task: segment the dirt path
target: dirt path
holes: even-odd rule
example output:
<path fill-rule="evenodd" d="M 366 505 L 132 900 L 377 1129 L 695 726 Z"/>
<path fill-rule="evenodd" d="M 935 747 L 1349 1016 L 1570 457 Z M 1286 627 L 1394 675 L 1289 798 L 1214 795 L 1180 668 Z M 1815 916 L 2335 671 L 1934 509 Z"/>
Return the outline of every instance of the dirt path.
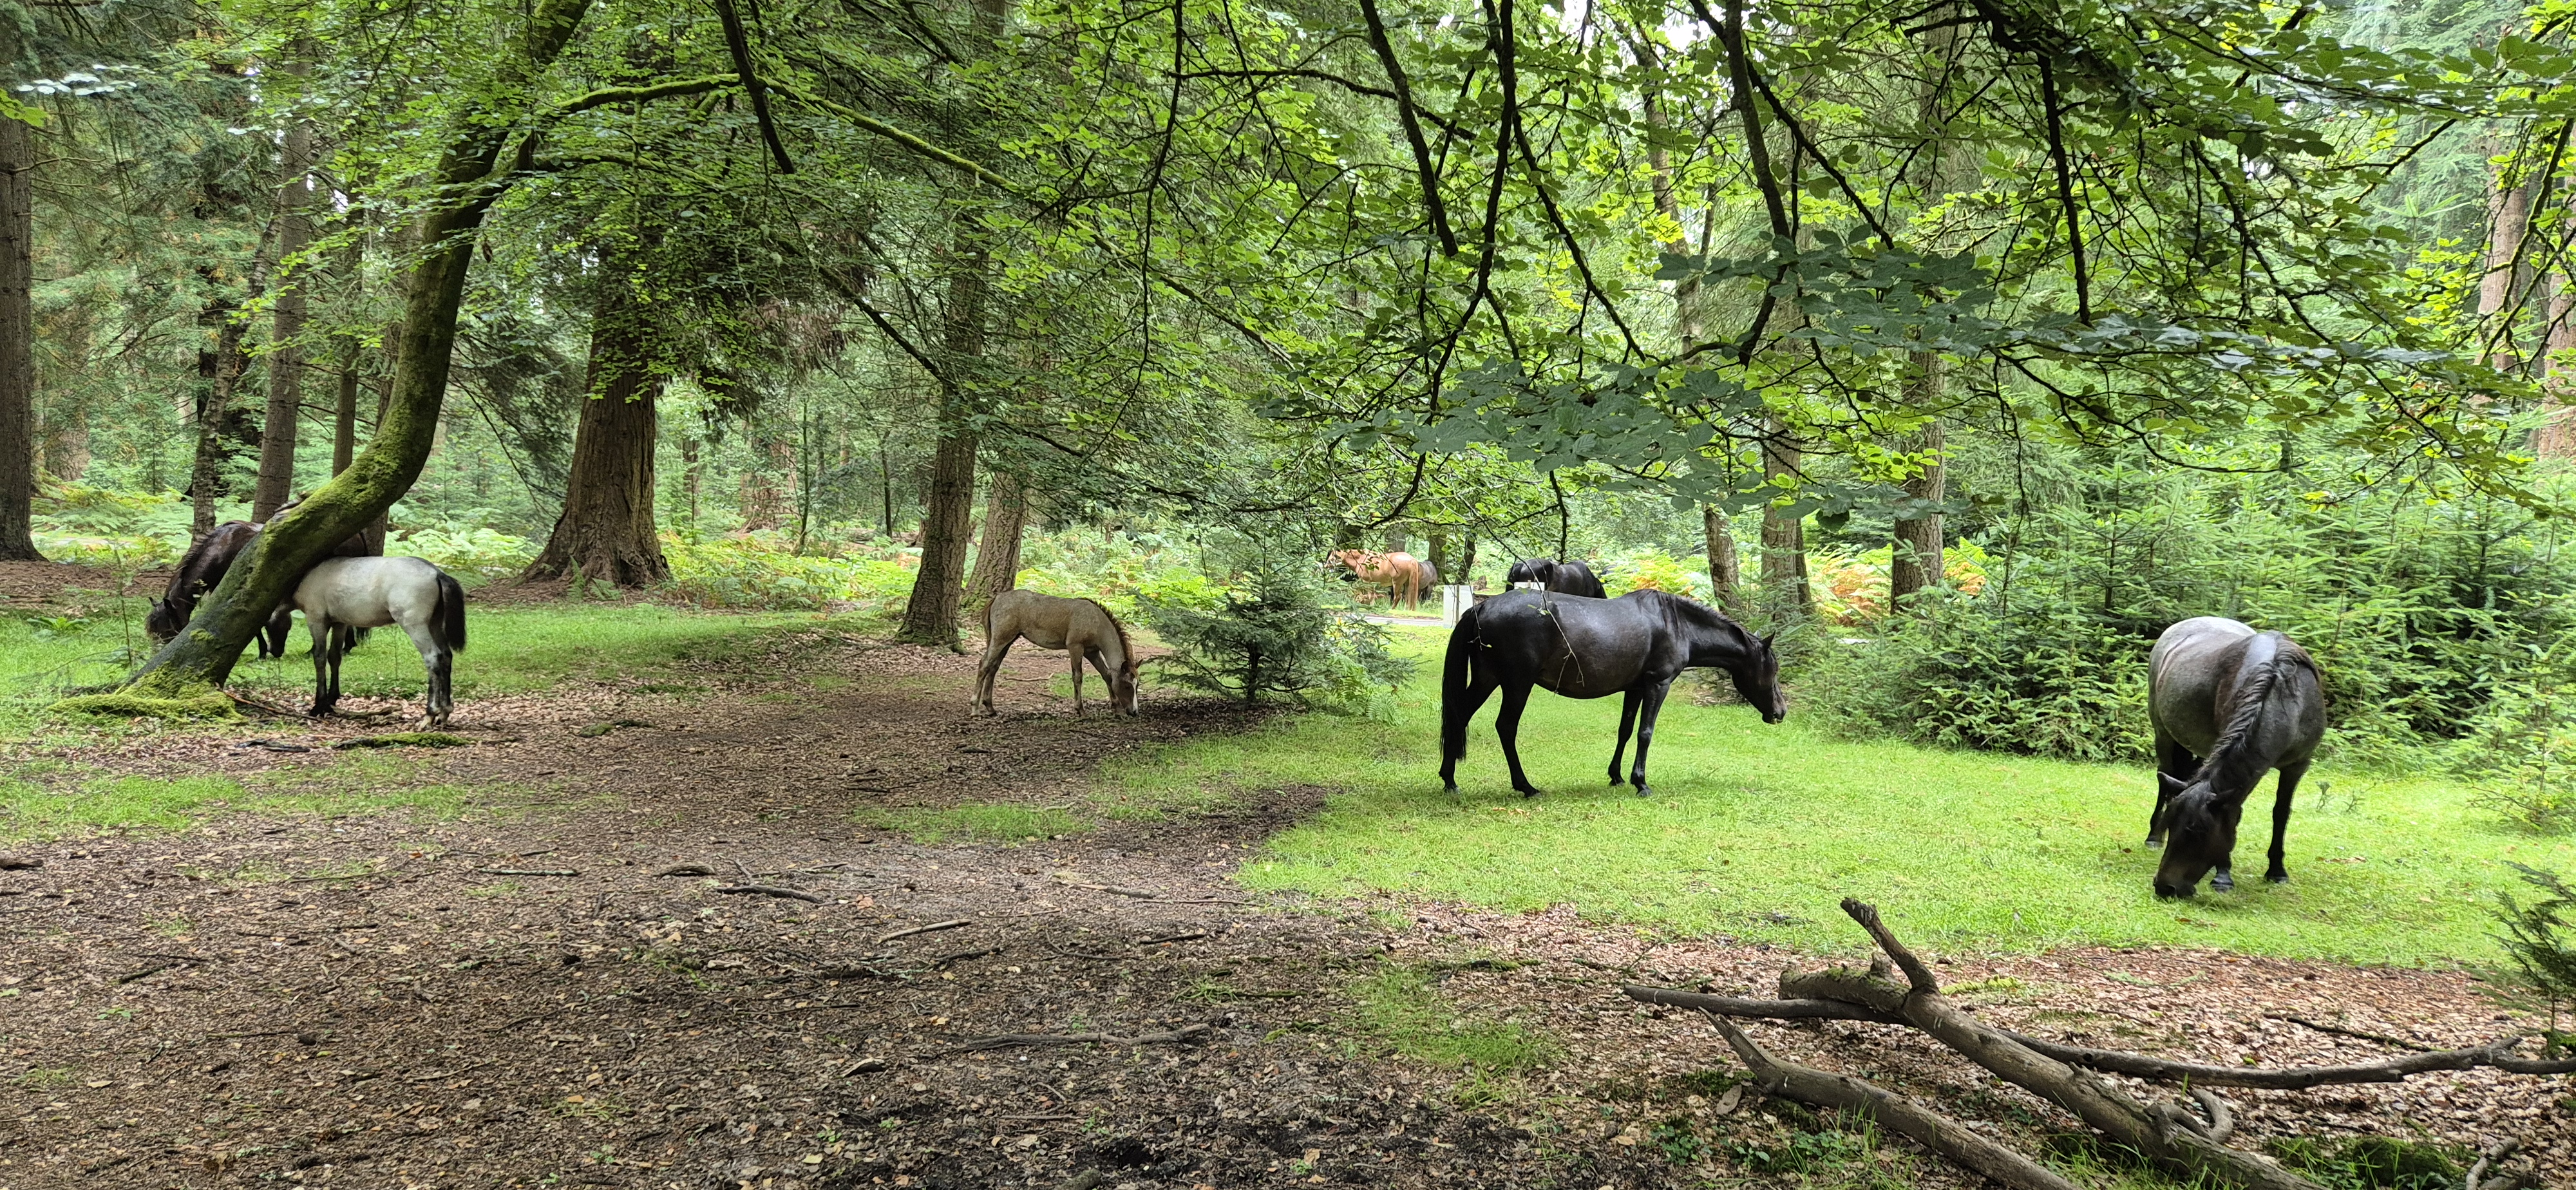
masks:
<path fill-rule="evenodd" d="M 1791 1124 L 1752 1109 L 1718 1117 L 1728 1063 L 1703 1023 L 1628 1004 L 1616 991 L 1628 979 L 1764 988 L 1794 956 L 1720 942 L 1671 942 L 1575 918 L 1249 896 L 1229 880 L 1241 857 L 1320 800 L 1317 790 L 1248 791 L 1228 813 L 1121 824 L 1055 841 L 926 846 L 853 824 L 853 806 L 1075 802 L 1103 759 L 1188 734 L 1247 726 L 1227 708 L 1149 701 L 1144 717 L 1074 719 L 1045 686 L 1059 655 L 1016 657 L 996 722 L 965 716 L 966 658 L 809 633 L 704 676 L 716 692 L 693 704 L 629 688 L 467 704 L 454 726 L 492 745 L 425 755 L 428 775 L 530 805 L 437 824 L 395 815 L 328 821 L 237 817 L 183 834 L 110 837 L 27 849 L 43 867 L 0 872 L 0 1186 L 226 1186 L 272 1179 L 353 1186 L 1057 1187 L 1092 1169 L 1112 1188 L 1289 1185 L 1683 1187 L 1722 1175 L 1785 1182 Z M 2263 1013 L 2267 1010 L 2452 1045 L 2509 1027 L 2460 975 L 2229 961 L 2167 953 L 2085 952 L 1944 967 L 1960 983 L 2002 979 L 1985 1012 L 2039 1032 L 2277 1064 L 2383 1051 Z M 2522 1136 L 2568 1171 L 2572 1140 L 2553 1085 L 2469 1075 L 2294 1096 L 2243 1096 L 2250 1143 L 2284 1132 Z M 1537 1073 L 1496 1084 L 1394 1059 L 1355 1023 L 1350 988 L 1393 964 L 1436 975 L 1446 1011 L 1552 1036 L 1559 1050 Z M 1886 1028 L 1763 1028 L 1783 1052 L 1943 1097 L 1956 1111 L 2033 1142 L 2063 1118 Z M 331 752 L 279 753 L 169 735 L 82 760 L 147 774 L 328 764 Z M 1965 1184 L 1935 1161 L 1894 1146 L 1848 1158 L 1906 1184 Z M 237 732 L 301 746 L 364 732 L 366 726 Z M 619 717 L 653 723 L 584 735 Z"/>

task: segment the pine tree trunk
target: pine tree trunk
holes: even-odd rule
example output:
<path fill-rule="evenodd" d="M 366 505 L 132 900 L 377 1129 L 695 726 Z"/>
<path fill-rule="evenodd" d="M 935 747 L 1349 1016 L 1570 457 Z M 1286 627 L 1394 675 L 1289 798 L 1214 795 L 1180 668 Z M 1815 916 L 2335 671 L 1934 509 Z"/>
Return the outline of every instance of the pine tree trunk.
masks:
<path fill-rule="evenodd" d="M 943 352 L 949 377 L 942 393 L 942 432 L 935 453 L 920 538 L 921 562 L 897 638 L 926 645 L 956 647 L 966 553 L 972 527 L 977 438 L 965 421 L 971 396 L 964 386 L 984 355 L 988 258 L 969 223 L 958 232 L 958 272 L 951 278 Z"/>
<path fill-rule="evenodd" d="M 199 418 L 196 454 L 192 470 L 191 491 L 193 497 L 192 528 L 199 537 L 215 526 L 217 497 L 223 461 L 222 439 L 241 382 L 250 364 L 244 345 L 246 328 L 229 303 L 222 307 L 221 323 L 211 361 L 213 373 L 206 377 L 208 396 Z M 208 360 L 201 353 L 201 376 Z"/>
<path fill-rule="evenodd" d="M 2523 182 L 2500 186 L 2490 198 L 2490 234 L 2479 296 L 2480 335 L 2484 343 L 2481 359 L 2491 367 L 2504 371 L 2517 370 L 2521 365 L 2520 350 L 2513 331 L 2512 305 L 2523 241 L 2529 228 L 2529 186 Z"/>
<path fill-rule="evenodd" d="M 498 105 L 468 101 L 441 135 L 446 145 L 432 177 L 444 199 L 421 216 L 414 243 L 433 246 L 413 266 L 405 282 L 405 337 L 392 395 L 375 434 L 346 470 L 269 524 L 199 607 L 188 626 L 150 658 L 127 688 L 153 694 L 180 695 L 224 684 L 243 651 L 297 579 L 350 536 L 366 528 L 410 488 L 428 458 L 445 392 L 468 270 L 484 214 L 505 189 L 493 181 L 509 176 L 502 156 L 521 123 L 517 107 L 572 37 L 590 0 L 540 0 L 510 43 L 496 83 L 481 93 L 503 97 Z"/>
<path fill-rule="evenodd" d="M 347 468 L 354 457 L 357 402 L 360 384 L 357 366 L 359 349 L 355 339 L 345 343 L 339 368 L 334 418 L 332 475 L 336 476 Z"/>
<path fill-rule="evenodd" d="M 1007 471 L 994 471 L 987 494 L 985 514 L 973 572 L 968 581 L 964 601 L 965 609 L 981 612 L 999 593 L 1015 588 L 1027 513 L 1026 491 L 1018 478 Z"/>
<path fill-rule="evenodd" d="M 307 324 L 309 309 L 305 280 L 308 269 L 298 258 L 313 240 L 311 173 L 313 152 L 311 125 L 299 119 L 288 128 L 283 141 L 277 223 L 278 292 L 273 307 L 272 343 L 267 370 L 268 387 L 258 477 L 253 498 L 253 520 L 264 522 L 293 498 L 304 380 L 303 351 L 298 342 Z"/>
<path fill-rule="evenodd" d="M 1728 516 L 1715 506 L 1703 505 L 1703 528 L 1713 593 L 1720 609 L 1732 617 L 1742 619 L 1744 614 L 1741 589 L 1742 581 L 1740 561 Z"/>
<path fill-rule="evenodd" d="M 1895 522 L 1890 574 L 1891 610 L 1901 609 L 1909 597 L 1942 581 L 1944 524 L 1942 512 L 1931 510 Z M 1944 427 L 1936 420 L 1925 425 L 1913 446 L 1932 455 L 1921 472 L 1904 483 L 1908 498 L 1936 505 L 1945 498 L 1945 467 L 1940 455 L 1944 445 Z M 1923 409 L 1939 402 L 1943 380 L 1941 361 L 1933 352 L 1910 352 L 1906 380 L 1908 404 Z"/>
<path fill-rule="evenodd" d="M 42 560 L 32 540 L 32 500 L 35 489 L 34 458 L 34 404 L 36 380 L 33 355 L 32 268 L 32 172 L 36 165 L 33 129 L 17 120 L 0 119 L 0 560 Z M 6 39 L 13 48 L 18 38 L 13 34 Z"/>
<path fill-rule="evenodd" d="M 703 465 L 699 440 L 694 435 L 682 435 L 680 449 L 683 466 L 683 488 L 688 526 L 692 529 L 696 527 L 700 513 L 700 496 L 703 478 Z"/>
<path fill-rule="evenodd" d="M 669 580 L 669 567 L 659 547 L 654 511 L 657 422 L 656 400 L 664 379 L 649 365 L 651 328 L 612 266 L 594 317 L 584 400 L 566 484 L 565 505 L 544 550 L 526 572 L 525 579 L 571 578 L 621 587 L 643 587 Z"/>
<path fill-rule="evenodd" d="M 2543 461 L 2576 459 L 2576 279 L 2562 273 L 2554 276 L 2555 288 L 2550 304 L 2544 389 L 2544 422 L 2534 434 L 2532 446 L 2535 456 Z"/>
<path fill-rule="evenodd" d="M 1767 503 L 1763 509 L 1761 574 L 1763 586 L 1773 599 L 1786 598 L 1786 605 L 1803 614 L 1812 606 L 1803 531 L 1803 515 Z M 1762 452 L 1766 477 L 1775 478 L 1796 473 L 1803 455 L 1785 423 L 1775 417 L 1769 424 Z"/>

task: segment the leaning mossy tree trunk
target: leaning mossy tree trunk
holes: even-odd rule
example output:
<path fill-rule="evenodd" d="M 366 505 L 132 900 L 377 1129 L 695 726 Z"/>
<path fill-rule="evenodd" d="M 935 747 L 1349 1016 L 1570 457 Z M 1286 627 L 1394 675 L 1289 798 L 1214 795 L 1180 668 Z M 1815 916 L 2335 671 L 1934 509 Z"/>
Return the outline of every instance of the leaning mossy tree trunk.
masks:
<path fill-rule="evenodd" d="M 490 207 L 533 160 L 539 125 L 526 110 L 539 75 L 558 57 L 586 13 L 590 0 L 542 0 L 509 47 L 481 102 L 463 104 L 453 117 L 435 173 L 440 200 L 428 208 L 411 242 L 424 247 L 405 282 L 405 334 L 391 393 L 375 435 L 348 468 L 266 527 L 179 634 L 152 656 L 127 685 L 128 692 L 178 698 L 225 683 L 240 654 L 302 575 L 344 540 L 377 520 L 413 484 L 430 453 L 446 387 L 462 296 L 479 226 Z M 587 97 L 544 114 L 555 118 L 584 107 Z"/>

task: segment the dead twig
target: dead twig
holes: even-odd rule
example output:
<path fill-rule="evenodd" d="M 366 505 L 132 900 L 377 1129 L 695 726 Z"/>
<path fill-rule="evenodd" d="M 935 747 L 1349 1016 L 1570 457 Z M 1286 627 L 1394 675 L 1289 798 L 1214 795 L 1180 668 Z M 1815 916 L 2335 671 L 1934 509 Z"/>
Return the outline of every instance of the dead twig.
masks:
<path fill-rule="evenodd" d="M 2014 1151 L 1934 1111 L 1916 1099 L 1891 1092 L 1865 1081 L 1788 1062 L 1767 1053 L 1726 1016 L 1711 1011 L 1706 1013 L 1766 1091 L 1815 1106 L 1856 1112 L 2014 1190 L 2077 1190 L 2074 1183 Z"/>
<path fill-rule="evenodd" d="M 1133 945 L 1143 947 L 1192 940 L 1203 939 L 1209 936 L 1207 930 L 1191 930 L 1180 933 L 1142 940 Z"/>
<path fill-rule="evenodd" d="M 186 964 L 182 962 L 165 962 L 158 965 L 117 977 L 113 982 L 117 985 L 123 985 L 132 983 L 148 977 Z"/>
<path fill-rule="evenodd" d="M 2491 1179 L 2485 1176 L 2489 1168 L 2498 1168 L 2520 1148 L 2519 1139 L 2508 1138 L 2498 1142 L 2481 1153 L 2466 1175 L 2465 1190 L 2515 1190 L 2535 1183 L 2538 1177 L 2530 1170 L 2521 1170 L 2503 1174 Z"/>
<path fill-rule="evenodd" d="M 2293 1014 L 2266 1012 L 2265 1017 L 2291 1023 L 2319 1032 L 2372 1042 L 2415 1052 L 2437 1052 L 2435 1047 L 2397 1037 L 2321 1022 Z"/>
<path fill-rule="evenodd" d="M 972 923 L 972 918 L 958 918 L 900 930 L 880 936 L 876 941 L 883 943 L 915 935 L 962 927 Z"/>
<path fill-rule="evenodd" d="M 717 886 L 711 891 L 722 894 L 746 894 L 798 900 L 816 904 L 826 904 L 827 898 L 801 890 L 776 886 L 753 884 Z"/>
<path fill-rule="evenodd" d="M 2155 1081 L 2284 1090 L 2305 1089 L 2323 1085 L 2401 1081 L 2418 1074 L 2489 1067 L 2513 1073 L 2554 1074 L 2576 1072 L 2576 1060 L 2558 1061 L 2519 1059 L 2509 1056 L 2523 1039 L 2517 1035 L 2467 1049 L 2431 1052 L 2377 1062 L 2322 1066 L 2275 1068 L 2231 1066 L 2173 1061 L 2129 1052 L 2068 1045 L 1999 1030 L 2013 1041 L 2057 1060 L 2102 1071 Z"/>
<path fill-rule="evenodd" d="M 9 854 L 0 854 L 0 870 L 22 870 L 44 867 L 45 861 L 42 857 L 32 857 Z"/>
<path fill-rule="evenodd" d="M 1087 1044 L 1099 1044 L 1120 1047 L 1137 1047 L 1154 1044 L 1181 1044 L 1198 1040 L 1212 1031 L 1212 1026 L 1198 1022 L 1173 1031 L 1126 1037 L 1097 1033 L 1065 1034 L 1010 1034 L 973 1039 L 938 1052 L 946 1054 L 1025 1046 L 1045 1046 Z"/>
<path fill-rule="evenodd" d="M 1152 890 L 1103 884 L 1081 880 L 1070 873 L 1058 872 L 1053 877 L 1060 884 L 1070 887 L 1141 899 L 1159 899 L 1163 894 Z"/>
<path fill-rule="evenodd" d="M 711 876 L 714 870 L 705 864 L 695 863 L 683 863 L 668 867 L 653 874 L 658 877 L 692 877 Z"/>
<path fill-rule="evenodd" d="M 237 704 L 274 717 L 294 719 L 303 719 L 311 717 L 302 713 L 275 706 L 260 700 L 229 690 L 223 690 L 224 695 Z"/>
<path fill-rule="evenodd" d="M 580 875 L 579 870 L 563 869 L 527 869 L 476 867 L 471 870 L 478 873 L 511 876 L 532 876 L 571 877 Z"/>

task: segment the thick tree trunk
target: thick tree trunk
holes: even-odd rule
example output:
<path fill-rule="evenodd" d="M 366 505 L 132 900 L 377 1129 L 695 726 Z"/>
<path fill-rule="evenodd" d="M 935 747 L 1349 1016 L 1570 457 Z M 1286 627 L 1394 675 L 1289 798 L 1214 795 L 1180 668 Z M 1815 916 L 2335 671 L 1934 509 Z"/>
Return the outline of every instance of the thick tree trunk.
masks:
<path fill-rule="evenodd" d="M 2512 371 L 2521 367 L 2520 351 L 2513 330 L 2513 302 L 2523 242 L 2529 227 L 2529 185 L 2522 182 L 2499 186 L 2490 199 L 2490 232 L 2478 305 L 2483 362 L 2499 370 Z"/>
<path fill-rule="evenodd" d="M 1763 508 L 1761 581 L 1768 596 L 1803 614 L 1812 606 L 1803 531 L 1803 515 L 1767 503 Z M 1770 422 L 1762 453 L 1766 477 L 1774 479 L 1796 473 L 1803 455 L 1784 422 L 1776 418 Z"/>
<path fill-rule="evenodd" d="M 2535 432 L 2532 448 L 2539 459 L 2563 461 L 2576 458 L 2576 278 L 2558 273 L 2550 306 L 2544 390 L 2544 424 Z"/>
<path fill-rule="evenodd" d="M 987 494 L 985 514 L 973 572 L 968 581 L 963 606 L 969 610 L 983 609 L 996 596 L 1015 587 L 1027 514 L 1026 491 L 1018 478 L 1007 471 L 994 471 Z"/>
<path fill-rule="evenodd" d="M 604 296 L 595 312 L 584 401 L 576 433 L 563 510 L 544 550 L 524 575 L 529 579 L 573 578 L 623 587 L 642 587 L 669 580 L 669 567 L 659 547 L 654 515 L 657 396 L 664 380 L 649 364 L 651 329 L 621 280 L 612 277 L 603 287 Z"/>
<path fill-rule="evenodd" d="M 1943 575 L 1944 519 L 1936 508 L 1894 522 L 1890 576 L 1891 610 L 1901 609 L 1909 596 L 1940 583 Z M 1944 431 L 1940 422 L 1934 420 L 1923 427 L 1914 446 L 1932 455 L 1921 472 L 1904 483 L 1908 498 L 1934 505 L 1945 499 L 1945 467 L 1940 454 L 1944 446 Z M 1909 403 L 1920 409 L 1938 402 L 1943 379 L 1940 358 L 1931 352 L 1910 353 L 1907 380 Z"/>
<path fill-rule="evenodd" d="M 507 97 L 501 106 L 469 103 L 445 132 L 446 144 L 434 178 L 446 200 L 422 216 L 414 243 L 428 246 L 405 280 L 405 337 L 391 400 L 368 447 L 339 475 L 270 523 L 200 606 L 188 626 L 147 661 L 128 688 L 170 696 L 224 683 L 243 650 L 300 577 L 348 537 L 366 528 L 412 485 L 429 454 L 445 392 L 468 269 L 483 217 L 521 161 L 502 159 L 520 122 L 516 105 L 538 90 L 531 83 L 558 56 L 585 14 L 590 0 L 541 0 L 505 52 L 505 65 L 484 93 Z M 521 142 L 519 156 L 533 151 L 533 144 Z"/>
<path fill-rule="evenodd" d="M 984 351 L 988 257 L 969 229 L 959 231 L 959 272 L 951 279 L 944 350 L 949 377 L 943 396 L 942 431 L 935 453 L 920 538 L 921 562 L 897 637 L 916 643 L 956 647 L 962 582 L 972 524 L 977 437 L 965 424 L 970 397 L 964 376 L 980 364 Z"/>
<path fill-rule="evenodd" d="M 229 303 L 221 306 L 220 324 L 211 361 L 201 352 L 200 373 L 209 394 L 198 418 L 196 451 L 191 478 L 193 532 L 200 537 L 214 527 L 216 520 L 216 502 L 224 455 L 222 440 L 241 383 L 250 365 L 244 346 L 246 328 Z"/>
<path fill-rule="evenodd" d="M 339 369 L 334 418 L 332 475 L 336 476 L 350 465 L 355 453 L 356 413 L 360 383 L 357 369 L 358 344 L 352 339 L 344 347 Z"/>
<path fill-rule="evenodd" d="M 41 560 L 32 538 L 31 519 L 34 490 L 34 404 L 36 380 L 33 355 L 32 272 L 32 171 L 35 167 L 35 145 L 31 127 L 16 120 L 0 119 L 0 560 Z M 14 48 L 17 39 L 13 33 L 6 41 Z"/>
<path fill-rule="evenodd" d="M 311 172 L 314 142 L 309 124 L 300 120 L 288 127 L 283 144 L 277 220 L 278 291 L 273 307 L 272 346 L 268 358 L 268 386 L 258 478 L 253 497 L 253 521 L 265 521 L 293 498 L 304 380 L 303 351 L 299 342 L 308 320 L 309 304 L 305 285 L 306 263 L 299 259 L 313 239 Z"/>
<path fill-rule="evenodd" d="M 1740 561 L 1730 522 L 1726 514 L 1715 506 L 1703 505 L 1703 528 L 1713 593 L 1720 609 L 1732 617 L 1742 618 L 1744 614 L 1741 588 L 1742 580 Z"/>

